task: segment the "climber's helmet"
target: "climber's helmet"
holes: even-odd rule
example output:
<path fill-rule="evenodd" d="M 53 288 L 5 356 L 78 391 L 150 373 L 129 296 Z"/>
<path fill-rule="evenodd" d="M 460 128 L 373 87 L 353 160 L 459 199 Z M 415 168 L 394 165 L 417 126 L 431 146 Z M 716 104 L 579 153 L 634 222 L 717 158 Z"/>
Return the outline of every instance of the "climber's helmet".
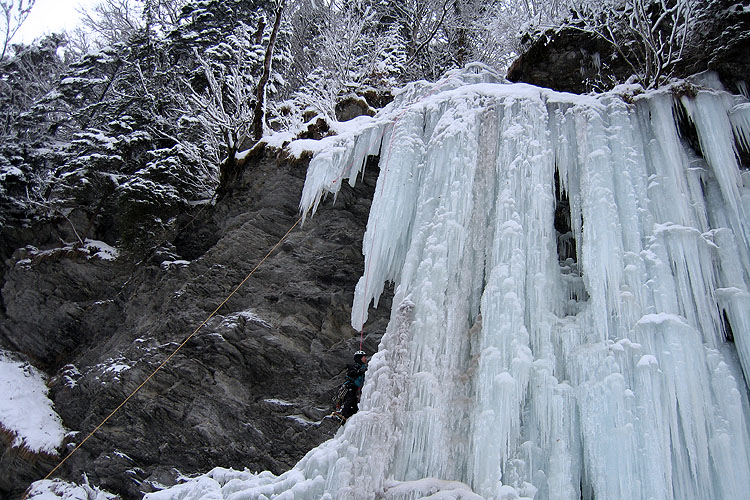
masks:
<path fill-rule="evenodd" d="M 354 353 L 354 360 L 359 363 L 362 363 L 367 361 L 363 361 L 362 357 L 366 356 L 366 352 L 362 351 L 363 350 L 359 350 Z"/>

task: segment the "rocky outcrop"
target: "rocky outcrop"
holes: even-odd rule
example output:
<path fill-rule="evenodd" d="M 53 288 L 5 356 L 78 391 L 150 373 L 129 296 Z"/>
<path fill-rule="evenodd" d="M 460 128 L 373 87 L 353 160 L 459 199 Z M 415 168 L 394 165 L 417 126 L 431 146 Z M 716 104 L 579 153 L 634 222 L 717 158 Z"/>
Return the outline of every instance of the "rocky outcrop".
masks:
<path fill-rule="evenodd" d="M 358 94 L 351 93 L 338 100 L 335 107 L 336 119 L 339 121 L 347 121 L 359 116 L 374 116 L 377 110 L 383 108 L 393 100 L 393 95 L 390 89 L 386 88 L 368 88 Z"/>
<path fill-rule="evenodd" d="M 625 82 L 632 73 L 630 66 L 616 54 L 611 45 L 591 33 L 569 28 L 558 30 L 549 30 L 531 42 L 523 54 L 512 64 L 507 73 L 509 81 L 527 83 L 560 91 L 579 93 L 608 90 L 618 83 Z M 716 71 L 729 90 L 736 92 L 750 80 L 750 63 L 746 56 L 750 51 L 750 1 L 721 0 L 703 5 L 700 16 L 695 19 L 694 36 L 673 76 L 682 78 L 707 70 Z"/>
<path fill-rule="evenodd" d="M 685 76 L 699 72 L 705 69 L 715 71 L 729 90 L 736 93 L 747 93 L 747 86 L 750 81 L 750 61 L 747 56 L 750 52 L 750 0 L 736 1 L 724 1 L 712 3 L 714 8 L 707 13 L 705 19 L 700 24 L 701 28 L 697 30 L 698 38 L 686 60 L 692 64 L 686 66 L 683 73 Z"/>
<path fill-rule="evenodd" d="M 336 103 L 335 109 L 336 115 L 336 119 L 339 121 L 347 121 L 359 116 L 367 115 L 368 116 L 374 116 L 375 110 L 370 107 L 367 101 L 363 98 L 353 94 L 351 94 Z"/>
<path fill-rule="evenodd" d="M 115 415 L 55 475 L 77 481 L 84 472 L 92 483 L 131 499 L 174 481 L 177 474 L 190 474 L 218 466 L 285 472 L 310 449 L 331 436 L 335 429 L 318 423 L 331 409 L 331 400 L 352 352 L 359 346 L 359 334 L 348 325 L 354 286 L 363 269 L 361 244 L 378 170 L 373 163 L 355 189 L 345 185 L 334 203 L 325 203 L 314 217 L 293 231 L 284 242 L 203 328 Z M 138 262 L 124 255 L 107 261 L 84 249 L 52 249 L 54 237 L 40 235 L 8 259 L 2 281 L 1 347 L 20 353 L 51 376 L 51 396 L 66 427 L 71 430 L 67 449 L 79 442 L 159 366 L 231 292 L 298 219 L 297 208 L 306 170 L 306 161 L 279 159 L 274 151 L 262 151 L 249 161 L 215 204 L 198 207 L 179 219 L 180 230 Z M 373 311 L 366 329 L 365 350 L 374 352 L 390 312 L 390 295 Z M 1 476 L 28 477 L 28 461 L 14 460 L 0 471 Z M 28 479 L 6 487 L 1 496 L 17 498 L 28 484 Z"/>
<path fill-rule="evenodd" d="M 613 51 L 607 43 L 587 33 L 572 29 L 549 33 L 537 39 L 508 69 L 507 78 L 513 82 L 522 82 L 566 92 L 583 93 L 590 91 L 603 79 L 602 63 L 606 66 L 606 78 L 613 76 L 622 80 L 629 76 L 629 68 L 613 57 Z"/>

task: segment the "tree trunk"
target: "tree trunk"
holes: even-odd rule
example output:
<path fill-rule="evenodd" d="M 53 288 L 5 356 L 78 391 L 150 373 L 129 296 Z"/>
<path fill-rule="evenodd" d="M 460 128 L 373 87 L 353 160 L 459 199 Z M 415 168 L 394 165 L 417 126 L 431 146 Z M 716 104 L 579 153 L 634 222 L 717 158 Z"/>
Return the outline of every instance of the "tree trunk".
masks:
<path fill-rule="evenodd" d="M 265 102 L 266 86 L 270 78 L 272 66 L 272 59 L 276 41 L 281 22 L 285 1 L 283 0 L 278 5 L 275 14 L 275 20 L 268 46 L 265 55 L 263 72 L 258 84 L 256 92 L 256 100 L 253 119 L 253 137 L 258 142 L 263 136 L 265 116 Z"/>

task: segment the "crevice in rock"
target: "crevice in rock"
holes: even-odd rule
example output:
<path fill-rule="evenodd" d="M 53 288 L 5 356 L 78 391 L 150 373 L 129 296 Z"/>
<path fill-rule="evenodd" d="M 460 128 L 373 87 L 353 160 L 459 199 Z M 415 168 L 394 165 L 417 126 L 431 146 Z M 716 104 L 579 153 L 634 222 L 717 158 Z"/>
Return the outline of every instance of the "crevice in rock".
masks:
<path fill-rule="evenodd" d="M 740 169 L 745 170 L 750 170 L 750 138 L 742 137 L 739 131 L 736 129 L 734 130 L 735 150 Z"/>
<path fill-rule="evenodd" d="M 563 262 L 569 259 L 577 262 L 576 247 L 576 240 L 572 228 L 571 221 L 570 202 L 567 192 L 563 191 L 561 186 L 559 172 L 556 168 L 554 175 L 555 189 L 555 212 L 554 225 L 557 235 L 557 250 L 559 262 Z"/>

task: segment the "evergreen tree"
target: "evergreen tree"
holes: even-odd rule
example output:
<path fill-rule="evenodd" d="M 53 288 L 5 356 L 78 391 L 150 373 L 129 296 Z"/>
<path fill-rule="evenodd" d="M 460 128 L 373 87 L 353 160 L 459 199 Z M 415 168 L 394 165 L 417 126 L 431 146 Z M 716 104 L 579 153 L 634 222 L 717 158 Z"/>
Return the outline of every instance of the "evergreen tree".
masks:
<path fill-rule="evenodd" d="M 160 237 L 160 232 L 169 228 L 170 220 L 194 202 L 211 197 L 216 185 L 216 158 L 203 151 L 206 133 L 185 109 L 185 85 L 171 73 L 174 69 L 166 44 L 144 28 L 130 37 L 127 44 L 123 43 L 83 57 L 61 81 L 58 107 L 69 109 L 75 127 L 70 142 L 57 158 L 58 168 L 52 182 L 52 201 L 59 210 L 76 210 L 83 225 L 77 231 L 84 236 L 93 236 L 115 243 L 118 238 L 132 248 L 141 248 Z"/>
<path fill-rule="evenodd" d="M 279 46 L 287 44 L 279 22 L 268 26 L 264 4 L 240 0 L 189 1 L 182 9 L 177 28 L 164 36 L 148 20 L 127 39 L 80 58 L 60 80 L 57 95 L 46 102 L 51 115 L 63 118 L 55 133 L 68 144 L 54 159 L 59 166 L 51 183 L 51 202 L 59 212 L 74 210 L 81 237 L 93 236 L 114 243 L 116 239 L 133 248 L 144 248 L 170 226 L 172 218 L 194 203 L 211 198 L 216 190 L 219 170 L 224 174 L 235 171 L 235 155 L 251 136 L 259 94 L 273 96 L 283 84 L 283 79 L 268 62 L 273 31 Z M 147 3 L 143 15 L 150 15 Z"/>
<path fill-rule="evenodd" d="M 30 45 L 16 45 L 12 55 L 0 61 L 0 224 L 9 216 L 26 218 L 30 209 L 42 200 L 42 192 L 51 167 L 50 158 L 54 144 L 50 139 L 50 124 L 44 115 L 45 101 L 55 94 L 55 87 L 67 63 L 58 54 L 58 49 L 65 44 L 65 39 L 58 35 L 50 35 Z"/>

